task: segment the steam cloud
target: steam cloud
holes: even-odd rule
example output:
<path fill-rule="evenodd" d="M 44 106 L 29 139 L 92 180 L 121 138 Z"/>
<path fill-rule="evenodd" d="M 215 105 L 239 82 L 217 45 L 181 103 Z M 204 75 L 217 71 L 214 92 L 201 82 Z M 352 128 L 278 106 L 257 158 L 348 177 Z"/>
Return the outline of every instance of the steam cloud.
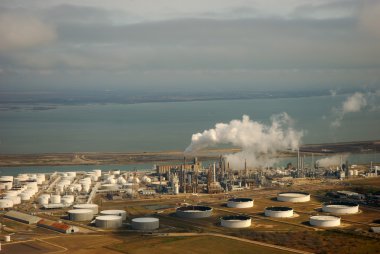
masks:
<path fill-rule="evenodd" d="M 348 113 L 359 112 L 364 108 L 367 106 L 367 100 L 364 94 L 359 92 L 357 92 L 347 98 L 342 104 L 341 109 L 340 107 L 337 111 L 337 117 L 335 121 L 333 121 L 331 125 L 334 127 L 339 127 L 341 124 L 341 122 L 346 114 Z"/>
<path fill-rule="evenodd" d="M 270 166 L 277 161 L 275 157 L 278 152 L 288 149 L 294 150 L 298 148 L 303 135 L 303 131 L 297 131 L 292 128 L 292 120 L 287 113 L 271 116 L 271 125 L 265 125 L 256 121 L 250 120 L 249 116 L 243 115 L 242 120 L 233 120 L 228 123 L 217 123 L 213 129 L 206 130 L 201 133 L 192 134 L 191 144 L 186 148 L 185 153 L 193 154 L 200 150 L 210 147 L 214 147 L 223 144 L 228 144 L 242 148 L 241 152 L 233 154 L 229 154 L 225 156 L 231 167 L 235 169 L 242 169 L 246 160 L 248 166 Z"/>
<path fill-rule="evenodd" d="M 341 157 L 343 163 L 347 160 L 348 156 L 348 154 L 344 154 L 340 155 L 336 155 L 328 157 L 321 159 L 316 162 L 319 167 L 325 167 L 340 166 L 341 161 Z"/>

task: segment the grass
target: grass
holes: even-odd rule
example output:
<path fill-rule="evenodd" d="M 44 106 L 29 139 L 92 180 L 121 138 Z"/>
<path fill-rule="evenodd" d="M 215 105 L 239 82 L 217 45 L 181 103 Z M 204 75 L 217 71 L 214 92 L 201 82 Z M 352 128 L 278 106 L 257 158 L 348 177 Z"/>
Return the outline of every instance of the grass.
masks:
<path fill-rule="evenodd" d="M 279 250 L 271 248 L 238 241 L 230 239 L 221 238 L 212 236 L 199 236 L 195 237 L 170 237 L 141 239 L 140 241 L 126 242 L 123 244 L 118 244 L 107 247 L 124 253 L 133 254 L 160 253 L 171 254 L 175 254 L 179 253 L 184 254 L 197 253 L 201 254 L 220 253 L 240 254 L 251 253 L 274 254 L 284 254 L 289 252 Z"/>

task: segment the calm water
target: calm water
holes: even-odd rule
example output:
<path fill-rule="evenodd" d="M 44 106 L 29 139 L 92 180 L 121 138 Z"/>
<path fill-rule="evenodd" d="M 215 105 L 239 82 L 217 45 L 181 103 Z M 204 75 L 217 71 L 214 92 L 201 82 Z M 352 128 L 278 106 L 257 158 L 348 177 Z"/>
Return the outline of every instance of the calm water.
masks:
<path fill-rule="evenodd" d="M 295 128 L 305 130 L 305 135 L 302 143 L 312 143 L 361 140 L 380 139 L 380 122 L 379 111 L 369 111 L 358 113 L 347 114 L 340 128 L 334 129 L 329 126 L 332 119 L 332 108 L 340 105 L 345 96 L 329 97 L 321 97 L 277 99 L 232 100 L 216 101 L 156 103 L 92 105 L 72 106 L 59 106 L 55 109 L 39 111 L 33 110 L 6 110 L 0 111 L 0 153 L 87 152 L 113 152 L 175 150 L 184 150 L 189 143 L 192 134 L 213 127 L 216 122 L 227 122 L 233 119 L 241 118 L 243 114 L 248 114 L 252 119 L 267 123 L 270 116 L 277 113 L 286 112 L 295 119 Z"/>

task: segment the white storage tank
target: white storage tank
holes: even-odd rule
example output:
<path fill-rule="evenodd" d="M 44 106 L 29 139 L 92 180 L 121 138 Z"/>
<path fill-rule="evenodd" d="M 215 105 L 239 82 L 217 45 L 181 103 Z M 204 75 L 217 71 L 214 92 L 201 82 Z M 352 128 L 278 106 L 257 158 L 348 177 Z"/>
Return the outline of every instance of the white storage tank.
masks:
<path fill-rule="evenodd" d="M 31 199 L 32 195 L 31 193 L 27 192 L 22 192 L 20 195 L 21 200 L 24 201 L 29 201 Z"/>
<path fill-rule="evenodd" d="M 99 213 L 102 215 L 110 215 L 121 216 L 123 221 L 127 219 L 126 218 L 127 214 L 125 210 L 104 210 Z"/>
<path fill-rule="evenodd" d="M 46 196 L 40 196 L 38 199 L 39 204 L 43 206 L 44 205 L 48 205 L 49 203 L 49 201 L 50 197 Z"/>
<path fill-rule="evenodd" d="M 89 209 L 73 209 L 75 210 L 70 210 L 66 213 L 68 213 L 69 220 L 76 221 L 91 221 L 93 218 L 94 217 L 93 210 Z"/>
<path fill-rule="evenodd" d="M 132 219 L 131 224 L 132 228 L 136 230 L 149 231 L 155 230 L 159 228 L 159 220 L 158 218 L 150 217 L 142 217 L 140 218 L 136 218 Z"/>
<path fill-rule="evenodd" d="M 93 214 L 98 214 L 98 205 L 96 204 L 77 204 L 72 207 L 75 209 L 91 209 L 93 212 Z"/>
<path fill-rule="evenodd" d="M 68 205 L 73 204 L 74 200 L 74 195 L 64 195 L 63 197 L 62 195 L 61 201 L 62 203 Z"/>
<path fill-rule="evenodd" d="M 323 227 L 334 227 L 339 226 L 341 222 L 341 218 L 333 216 L 311 216 L 309 221 L 312 226 Z"/>
<path fill-rule="evenodd" d="M 94 169 L 93 171 L 99 178 L 101 175 L 101 171 L 102 173 L 101 169 Z"/>
<path fill-rule="evenodd" d="M 54 204 L 60 204 L 61 202 L 61 196 L 59 195 L 51 195 L 50 200 L 51 203 Z"/>
<path fill-rule="evenodd" d="M 13 207 L 13 201 L 9 199 L 0 199 L 0 209 L 11 208 Z"/>
<path fill-rule="evenodd" d="M 8 190 L 12 189 L 13 185 L 13 181 L 8 181 L 0 180 L 0 190 Z"/>
<path fill-rule="evenodd" d="M 274 206 L 270 207 L 267 207 L 265 210 L 265 216 L 279 218 L 284 218 L 293 217 L 293 209 L 289 207 L 279 206 L 276 207 Z"/>
<path fill-rule="evenodd" d="M 248 208 L 253 207 L 254 202 L 253 199 L 249 198 L 231 198 L 233 199 L 229 199 L 227 203 L 227 207 L 234 208 Z"/>
<path fill-rule="evenodd" d="M 277 199 L 278 201 L 287 202 L 291 202 L 295 203 L 302 202 L 306 202 L 310 201 L 310 195 L 309 193 L 301 192 L 284 192 L 278 194 Z"/>
<path fill-rule="evenodd" d="M 221 218 L 221 226 L 228 228 L 243 228 L 250 227 L 251 225 L 251 219 L 249 216 L 239 215 L 231 215 L 229 216 L 225 216 Z"/>
<path fill-rule="evenodd" d="M 359 205 L 355 203 L 347 202 L 332 202 L 330 203 L 324 203 L 322 208 L 323 212 L 326 212 L 334 214 L 354 214 L 359 212 Z"/>
<path fill-rule="evenodd" d="M 13 204 L 13 205 L 17 205 L 21 203 L 21 197 L 19 196 L 11 196 L 5 195 L 4 198 L 7 199 L 12 200 Z"/>
<path fill-rule="evenodd" d="M 96 227 L 107 229 L 111 229 L 120 228 L 122 225 L 122 218 L 121 216 L 107 215 L 102 215 L 104 216 L 100 216 L 96 217 L 95 222 Z"/>

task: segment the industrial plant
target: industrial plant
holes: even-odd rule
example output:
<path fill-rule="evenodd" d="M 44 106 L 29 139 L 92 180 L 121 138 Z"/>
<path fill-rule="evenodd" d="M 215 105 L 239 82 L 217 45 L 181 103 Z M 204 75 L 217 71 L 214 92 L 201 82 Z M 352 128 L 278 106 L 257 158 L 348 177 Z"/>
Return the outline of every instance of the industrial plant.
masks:
<path fill-rule="evenodd" d="M 379 192 L 355 192 L 350 186 L 357 181 L 377 180 L 378 166 L 373 163 L 366 165 L 350 165 L 346 162 L 326 167 L 305 163 L 307 157 L 301 154 L 295 167 L 289 162 L 286 167 L 253 168 L 244 163 L 244 169 L 232 168 L 226 158 L 221 156 L 216 160 L 199 160 L 195 157 L 189 158 L 185 157 L 179 163 L 154 165 L 152 169 L 137 171 L 108 170 L 94 169 L 90 171 L 60 172 L 31 174 L 24 173 L 13 176 L 0 176 L 0 203 L 1 214 L 0 219 L 5 229 L 1 232 L 4 237 L 3 246 L 15 243 L 24 236 L 18 234 L 16 230 L 24 225 L 42 230 L 75 236 L 86 234 L 144 234 L 160 236 L 181 232 L 207 232 L 238 235 L 254 239 L 258 232 L 280 232 L 288 230 L 317 232 L 331 228 L 342 230 L 349 230 L 359 222 L 361 229 L 360 234 L 376 238 L 378 235 L 374 233 L 377 227 L 375 221 L 380 219 L 378 210 L 380 206 Z"/>

